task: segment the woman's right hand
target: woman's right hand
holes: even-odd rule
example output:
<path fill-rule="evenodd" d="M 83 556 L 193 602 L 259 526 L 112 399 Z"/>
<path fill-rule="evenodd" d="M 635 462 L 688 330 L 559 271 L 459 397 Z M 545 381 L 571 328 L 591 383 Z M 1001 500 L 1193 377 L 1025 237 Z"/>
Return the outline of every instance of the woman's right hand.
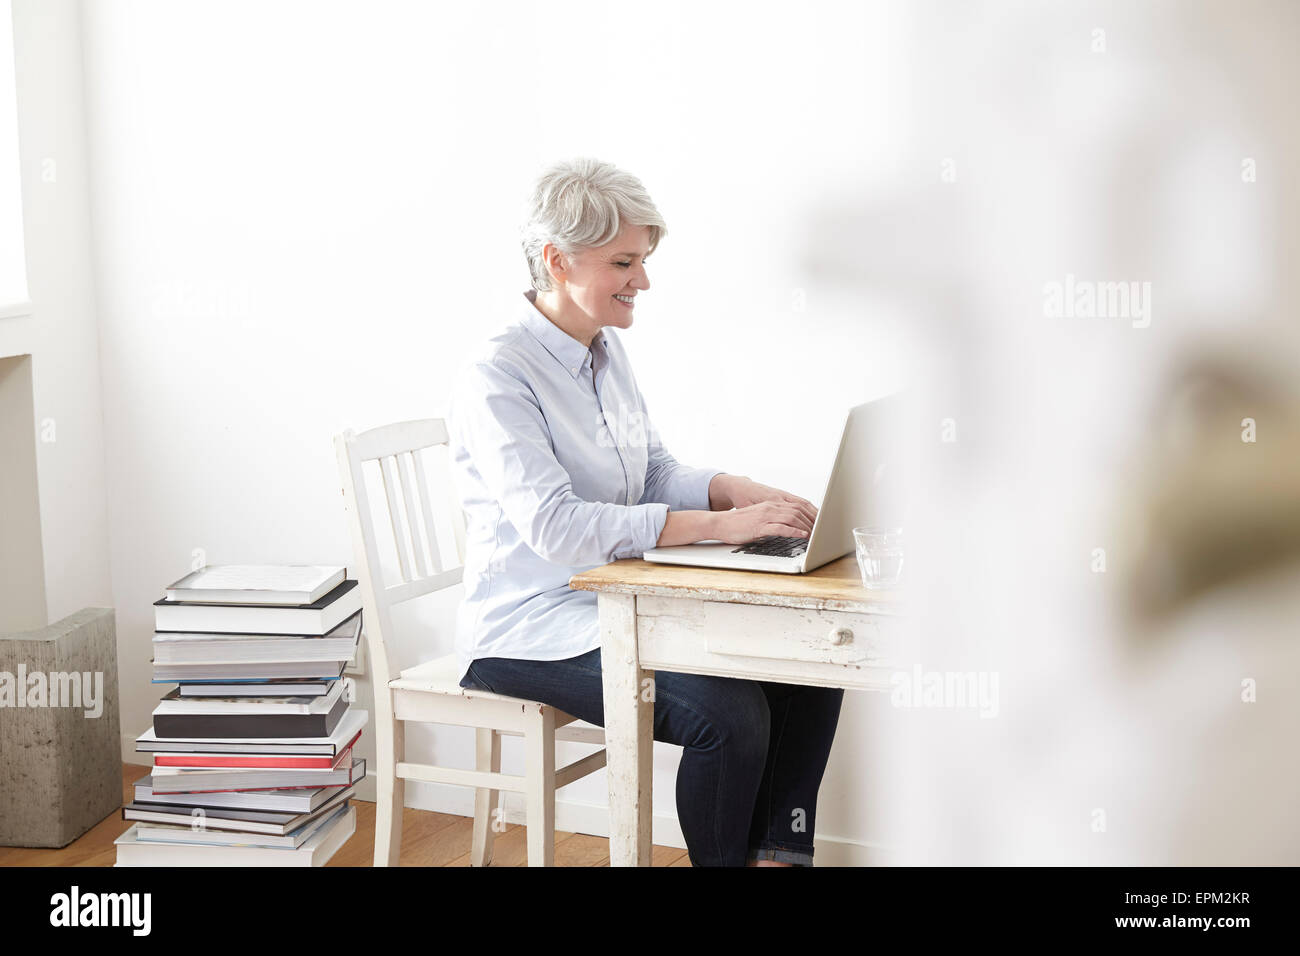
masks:
<path fill-rule="evenodd" d="M 809 538 L 813 523 L 802 506 L 796 503 L 781 501 L 764 501 L 743 508 L 713 513 L 716 520 L 715 537 L 726 544 L 743 544 L 768 535 Z"/>

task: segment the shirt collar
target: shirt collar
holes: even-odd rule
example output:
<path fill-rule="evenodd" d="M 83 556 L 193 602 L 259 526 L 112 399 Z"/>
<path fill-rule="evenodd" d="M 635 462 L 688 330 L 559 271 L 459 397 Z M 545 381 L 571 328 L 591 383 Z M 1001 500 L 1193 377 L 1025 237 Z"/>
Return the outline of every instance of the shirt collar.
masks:
<path fill-rule="evenodd" d="M 557 326 L 535 306 L 536 290 L 530 289 L 524 293 L 525 302 L 520 306 L 519 322 L 532 333 L 563 367 L 570 377 L 576 379 L 587 360 L 589 349 Z M 603 328 L 593 340 L 593 346 L 598 342 L 602 348 L 608 345 Z"/>

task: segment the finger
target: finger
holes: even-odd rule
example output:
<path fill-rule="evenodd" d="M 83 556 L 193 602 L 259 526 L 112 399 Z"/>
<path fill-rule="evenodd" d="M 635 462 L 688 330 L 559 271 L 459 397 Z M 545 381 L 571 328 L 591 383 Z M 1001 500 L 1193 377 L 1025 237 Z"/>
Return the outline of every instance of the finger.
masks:
<path fill-rule="evenodd" d="M 777 513 L 772 516 L 771 520 L 777 523 L 798 528 L 810 532 L 814 524 L 814 518 L 807 514 L 794 504 L 782 504 Z"/>
<path fill-rule="evenodd" d="M 796 537 L 806 538 L 811 535 L 808 530 L 796 527 L 791 525 L 779 523 L 772 523 L 764 533 L 784 537 Z"/>
<path fill-rule="evenodd" d="M 782 514 L 774 515 L 771 522 L 785 527 L 793 527 L 802 531 L 811 531 L 812 525 L 812 521 L 800 512 L 792 509 Z"/>
<path fill-rule="evenodd" d="M 810 520 L 815 520 L 817 512 L 817 508 L 810 502 L 800 497 L 787 494 L 785 500 L 795 505 L 801 513 L 805 514 Z"/>
<path fill-rule="evenodd" d="M 788 513 L 787 523 L 806 528 L 811 531 L 815 517 L 802 508 L 796 505 L 790 505 L 790 510 Z"/>
<path fill-rule="evenodd" d="M 772 519 L 773 523 L 781 525 L 785 527 L 792 527 L 804 532 L 810 532 L 812 528 L 813 524 L 810 520 L 800 513 L 792 511 L 784 515 L 776 516 Z"/>

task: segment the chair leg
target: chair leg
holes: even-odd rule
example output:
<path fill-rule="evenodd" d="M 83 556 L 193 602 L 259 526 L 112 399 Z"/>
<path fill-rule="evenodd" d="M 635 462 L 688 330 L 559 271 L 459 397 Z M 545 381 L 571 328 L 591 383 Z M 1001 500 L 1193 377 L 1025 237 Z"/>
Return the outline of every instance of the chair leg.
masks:
<path fill-rule="evenodd" d="M 500 790 L 485 788 L 475 788 L 475 812 L 472 841 L 471 866 L 480 867 L 489 865 L 492 859 L 494 840 L 498 823 L 497 809 L 500 802 Z M 500 733 L 489 728 L 476 728 L 476 769 L 481 772 L 500 773 Z M 503 814 L 500 819 L 504 822 Z"/>
<path fill-rule="evenodd" d="M 375 832 L 374 866 L 396 866 L 399 862 L 403 817 L 405 781 L 396 775 L 396 763 L 404 759 L 404 722 L 393 717 L 390 708 L 385 716 L 380 714 L 377 705 L 376 736 L 377 757 L 376 762 L 377 798 Z"/>
<path fill-rule="evenodd" d="M 555 802 L 555 720 L 554 709 L 548 706 L 529 705 L 538 707 L 529 717 L 524 735 L 524 744 L 526 752 L 526 822 L 529 866 L 554 866 Z"/>

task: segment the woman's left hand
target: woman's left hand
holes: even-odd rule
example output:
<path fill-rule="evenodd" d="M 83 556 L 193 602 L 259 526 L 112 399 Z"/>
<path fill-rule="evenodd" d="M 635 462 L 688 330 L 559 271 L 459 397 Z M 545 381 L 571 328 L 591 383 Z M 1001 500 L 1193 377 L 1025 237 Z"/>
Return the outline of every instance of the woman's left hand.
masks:
<path fill-rule="evenodd" d="M 725 487 L 731 506 L 735 508 L 743 508 L 763 501 L 774 501 L 792 503 L 798 505 L 800 510 L 807 516 L 810 522 L 815 521 L 818 510 L 812 503 L 801 497 L 788 492 L 753 481 L 745 477 L 728 475 Z"/>

